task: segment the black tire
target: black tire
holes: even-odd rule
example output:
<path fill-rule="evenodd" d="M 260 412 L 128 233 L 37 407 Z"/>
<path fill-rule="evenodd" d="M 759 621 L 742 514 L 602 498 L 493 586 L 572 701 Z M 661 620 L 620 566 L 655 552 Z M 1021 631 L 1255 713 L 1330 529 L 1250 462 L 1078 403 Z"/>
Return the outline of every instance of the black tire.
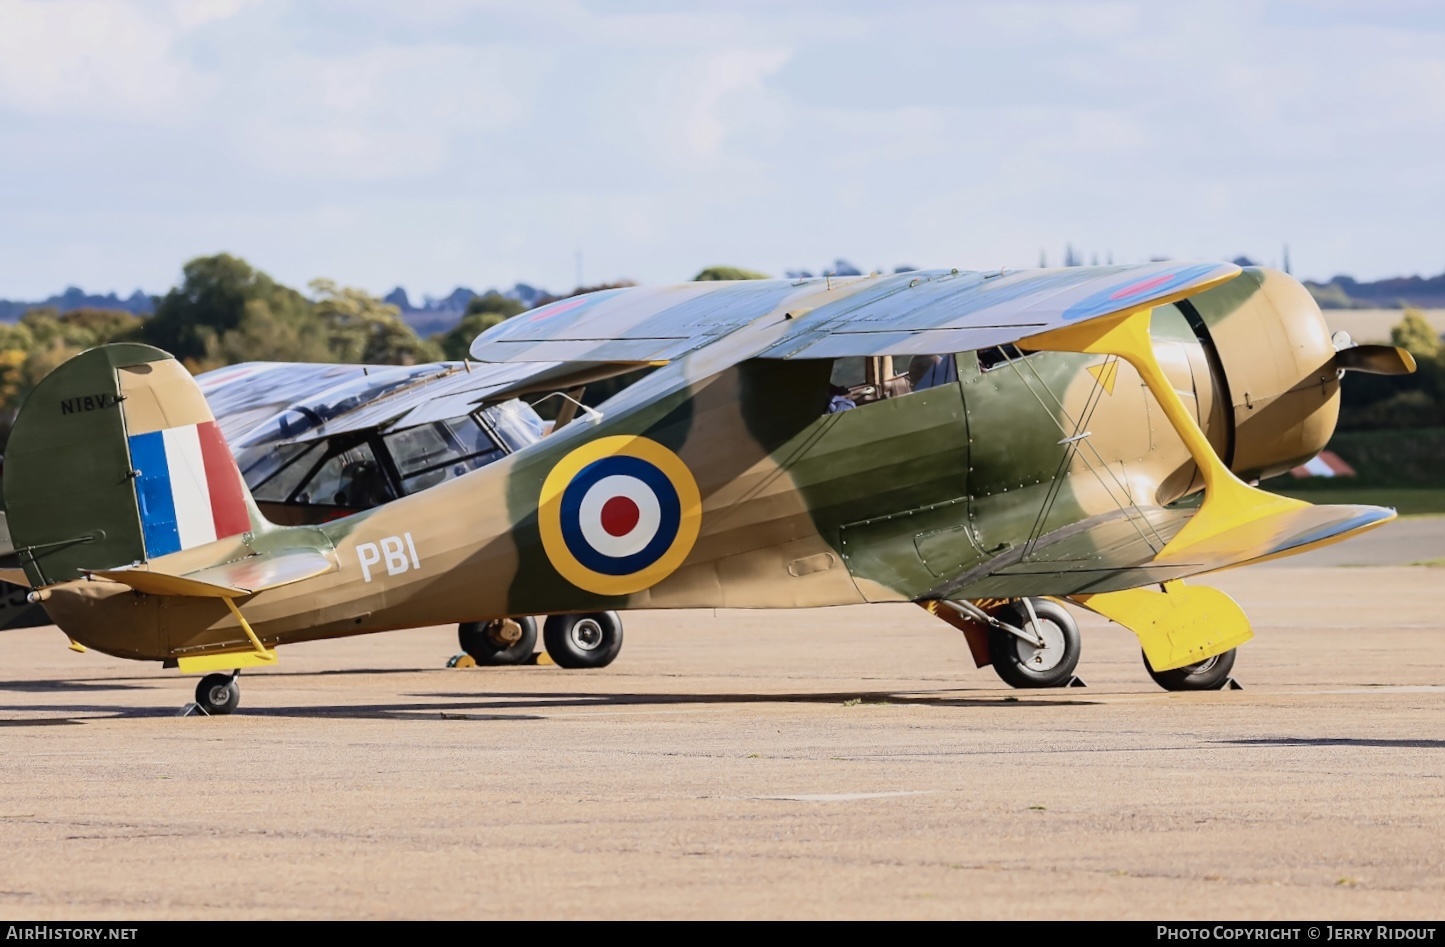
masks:
<path fill-rule="evenodd" d="M 991 661 L 1000 678 L 1015 688 L 1044 688 L 1065 686 L 1072 678 L 1080 657 L 1081 641 L 1078 626 L 1065 608 L 1052 600 L 1030 599 L 1042 628 L 1040 632 L 1051 647 L 1039 649 L 1009 632 L 990 628 L 989 639 Z M 1021 605 L 1011 605 L 997 612 L 1000 620 L 1027 630 L 1028 613 Z"/>
<path fill-rule="evenodd" d="M 215 673 L 203 677 L 196 687 L 195 700 L 198 707 L 210 716 L 228 715 L 235 710 L 239 703 L 239 685 L 236 679 L 230 674 Z"/>
<path fill-rule="evenodd" d="M 1197 663 L 1166 671 L 1155 671 L 1144 655 L 1144 665 L 1151 678 L 1161 687 L 1170 691 L 1197 691 L 1222 689 L 1228 682 L 1236 657 L 1236 649 L 1231 649 L 1221 654 Z"/>
<path fill-rule="evenodd" d="M 549 616 L 544 623 L 543 634 L 545 650 L 557 666 L 569 669 L 585 669 L 605 667 L 611 663 L 620 651 L 623 639 L 622 622 L 615 611 L 593 613 Z"/>
<path fill-rule="evenodd" d="M 537 629 L 535 620 L 527 615 L 515 618 L 488 622 L 471 622 L 458 625 L 458 638 L 461 648 L 481 666 L 517 665 L 529 661 L 534 653 L 537 640 Z M 506 639 L 505 620 L 520 626 L 520 637 L 509 643 Z"/>

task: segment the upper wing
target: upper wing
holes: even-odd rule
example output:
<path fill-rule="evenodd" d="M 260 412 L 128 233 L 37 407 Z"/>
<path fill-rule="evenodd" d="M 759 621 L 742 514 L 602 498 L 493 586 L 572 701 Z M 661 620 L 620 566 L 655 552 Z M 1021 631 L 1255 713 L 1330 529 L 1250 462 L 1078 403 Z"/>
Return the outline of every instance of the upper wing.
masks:
<path fill-rule="evenodd" d="M 837 280 L 722 282 L 612 290 L 564 300 L 506 321 L 480 335 L 470 350 L 474 358 L 491 362 L 557 360 L 630 361 L 670 360 L 747 327 L 757 327 L 757 346 L 738 346 L 735 358 L 833 358 L 864 355 L 943 353 L 997 346 L 1083 320 L 1175 301 L 1235 277 L 1241 268 L 1228 263 L 1158 262 L 1134 265 L 993 272 L 935 270 Z"/>

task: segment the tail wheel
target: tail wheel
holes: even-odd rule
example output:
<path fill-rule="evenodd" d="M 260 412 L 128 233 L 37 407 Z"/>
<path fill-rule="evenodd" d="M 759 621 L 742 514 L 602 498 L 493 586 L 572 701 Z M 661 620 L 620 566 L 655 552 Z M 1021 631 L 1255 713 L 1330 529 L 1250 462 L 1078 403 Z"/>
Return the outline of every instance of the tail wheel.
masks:
<path fill-rule="evenodd" d="M 543 629 L 544 645 L 549 656 L 559 667 L 571 669 L 602 668 L 610 664 L 621 650 L 623 636 L 621 620 L 615 611 L 593 613 L 551 616 L 546 619 Z"/>
<path fill-rule="evenodd" d="M 239 703 L 239 685 L 234 675 L 217 673 L 204 676 L 197 686 L 195 694 L 195 704 L 208 715 L 216 716 L 229 714 L 235 710 Z"/>
<path fill-rule="evenodd" d="M 1165 671 L 1154 671 L 1145 655 L 1144 662 L 1147 671 L 1152 679 L 1163 688 L 1170 691 L 1197 691 L 1222 689 L 1228 682 L 1236 657 L 1236 649 L 1231 649 L 1223 653 L 1194 664 Z"/>
<path fill-rule="evenodd" d="M 515 665 L 528 661 L 533 656 L 537 640 L 537 629 L 535 619 L 527 616 L 486 622 L 471 622 L 458 625 L 458 638 L 461 648 L 481 666 Z"/>
<path fill-rule="evenodd" d="M 1029 599 L 1038 622 L 1031 621 L 1027 610 L 1022 604 L 1010 605 L 996 614 L 1000 620 L 1036 634 L 1043 640 L 1044 646 L 1039 647 L 1009 632 L 991 628 L 989 643 L 993 666 L 1002 680 L 1016 688 L 1043 688 L 1064 686 L 1071 680 L 1080 657 L 1081 641 L 1077 624 L 1062 605 L 1045 599 Z"/>

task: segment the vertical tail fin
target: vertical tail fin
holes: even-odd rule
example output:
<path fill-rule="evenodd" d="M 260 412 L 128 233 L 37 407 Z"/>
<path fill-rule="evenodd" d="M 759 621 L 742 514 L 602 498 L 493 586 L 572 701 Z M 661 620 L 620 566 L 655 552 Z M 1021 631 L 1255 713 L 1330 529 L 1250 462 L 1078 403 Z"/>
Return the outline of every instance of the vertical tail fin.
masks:
<path fill-rule="evenodd" d="M 81 571 L 130 565 L 258 529 L 264 525 L 201 391 L 184 367 L 159 349 L 124 342 L 89 350 L 65 362 L 39 383 L 22 406 L 8 444 L 4 474 L 4 492 L 13 542 L 30 581 L 38 587 L 79 577 Z"/>

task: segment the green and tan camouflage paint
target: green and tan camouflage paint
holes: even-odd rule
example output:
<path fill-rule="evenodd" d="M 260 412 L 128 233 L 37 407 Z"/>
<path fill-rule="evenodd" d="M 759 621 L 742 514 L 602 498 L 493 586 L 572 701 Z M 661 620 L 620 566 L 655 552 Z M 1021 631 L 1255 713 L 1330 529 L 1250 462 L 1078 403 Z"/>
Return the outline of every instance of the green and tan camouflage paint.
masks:
<path fill-rule="evenodd" d="M 241 598 L 238 604 L 265 645 L 503 616 L 640 608 L 817 606 L 883 601 L 1055 594 L 1131 587 L 1202 569 L 1152 572 L 1149 560 L 1191 515 L 1170 505 L 1199 487 L 1194 463 L 1131 367 L 1113 358 L 1040 352 L 982 371 L 974 352 L 957 353 L 959 382 L 826 415 L 831 360 L 736 360 L 734 336 L 725 336 L 643 379 L 604 406 L 601 421 L 579 420 L 517 454 L 417 495 L 317 528 L 257 528 L 241 537 L 154 560 L 147 567 L 177 575 L 251 555 L 295 549 L 320 550 L 337 565 L 331 573 Z M 1243 276 L 1176 306 L 1159 306 L 1153 322 L 1154 347 L 1167 375 L 1218 450 L 1243 474 L 1280 470 L 1320 450 L 1333 426 L 1339 383 L 1319 373 L 1334 354 L 1318 310 L 1292 278 L 1267 270 L 1247 270 Z M 542 483 L 560 460 L 585 442 L 617 435 L 641 435 L 675 452 L 696 480 L 702 506 L 700 531 L 681 566 L 653 585 L 629 595 L 599 595 L 568 583 L 547 557 L 536 520 Z M 81 578 L 51 586 L 45 606 L 61 627 L 85 645 L 125 657 L 165 659 L 250 647 L 221 600 L 140 594 L 114 582 Z M 415 545 L 416 566 L 362 575 L 357 546 L 404 535 Z M 60 538 L 94 527 L 98 507 L 45 528 Z M 777 308 L 806 319 L 809 287 L 774 298 Z M 75 571 L 128 564 L 97 553 L 65 560 Z M 865 279 L 828 287 L 832 294 L 868 291 Z M 83 388 L 106 380 L 89 368 L 72 376 Z M 86 439 L 107 443 L 114 433 L 102 424 Z M 54 449 L 74 447 L 69 435 L 55 434 Z M 17 498 L 6 472 L 12 518 Z"/>

